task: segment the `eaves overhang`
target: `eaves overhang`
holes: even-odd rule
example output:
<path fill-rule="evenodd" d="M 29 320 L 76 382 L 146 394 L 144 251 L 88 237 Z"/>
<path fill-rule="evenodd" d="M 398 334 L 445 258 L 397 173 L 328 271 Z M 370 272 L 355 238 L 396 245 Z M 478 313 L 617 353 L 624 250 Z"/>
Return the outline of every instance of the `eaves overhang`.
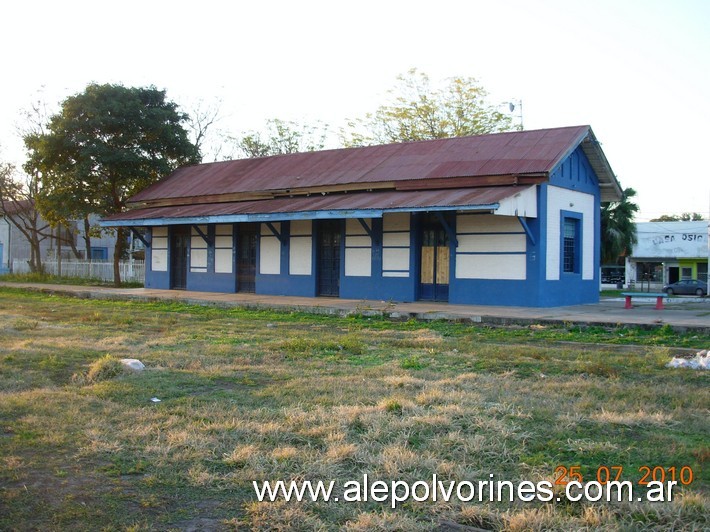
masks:
<path fill-rule="evenodd" d="M 410 212 L 443 212 L 447 211 L 462 212 L 494 212 L 500 207 L 499 203 L 479 205 L 443 206 L 402 207 L 383 209 L 333 210 L 313 211 L 297 211 L 286 213 L 259 213 L 249 214 L 192 216 L 178 217 L 157 217 L 135 218 L 128 220 L 102 220 L 98 222 L 101 227 L 142 227 L 176 225 L 192 225 L 261 222 L 271 222 L 301 220 L 364 218 L 382 218 L 385 213 Z"/>
<path fill-rule="evenodd" d="M 474 189 L 449 189 L 445 190 L 365 192 L 354 194 L 339 194 L 240 202 L 150 207 L 135 209 L 114 215 L 101 221 L 101 227 L 128 227 L 191 224 L 285 221 L 292 220 L 347 218 L 381 218 L 385 213 L 454 211 L 461 212 L 495 212 L 500 208 L 500 214 L 518 212 L 522 215 L 533 217 L 538 214 L 527 205 L 535 204 L 537 186 L 527 187 L 490 187 Z"/>

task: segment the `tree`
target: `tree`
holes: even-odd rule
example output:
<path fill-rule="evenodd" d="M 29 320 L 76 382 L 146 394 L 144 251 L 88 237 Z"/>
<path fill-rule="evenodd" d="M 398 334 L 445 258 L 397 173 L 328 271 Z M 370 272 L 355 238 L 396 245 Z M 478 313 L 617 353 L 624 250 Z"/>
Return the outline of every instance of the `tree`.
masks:
<path fill-rule="evenodd" d="M 252 131 L 231 139 L 241 153 L 248 158 L 255 158 L 283 154 L 296 153 L 320 150 L 324 148 L 327 131 L 327 127 L 320 124 L 313 126 L 302 126 L 295 122 L 276 119 L 268 119 L 266 125 L 266 132 Z"/>
<path fill-rule="evenodd" d="M 602 204 L 601 215 L 601 256 L 602 264 L 617 264 L 621 256 L 629 252 L 637 240 L 634 216 L 639 208 L 631 199 L 637 194 L 633 188 L 627 188 L 623 190 L 621 201 Z"/>
<path fill-rule="evenodd" d="M 83 238 L 85 245 L 85 257 L 91 261 L 91 236 L 100 233 L 100 229 L 91 226 L 89 215 L 81 212 L 71 213 L 67 202 L 72 198 L 53 196 L 54 203 L 63 207 L 60 211 L 53 209 L 50 203 L 45 204 L 42 192 L 41 171 L 30 157 L 24 166 L 28 176 L 33 176 L 28 179 L 28 190 L 34 190 L 32 197 L 32 204 L 49 226 L 56 229 L 56 236 L 68 231 L 68 238 L 56 238 L 59 245 L 63 242 L 68 243 L 77 259 L 81 257 L 76 247 L 74 231 L 69 229 L 76 226 L 75 220 L 83 220 Z M 46 102 L 42 97 L 42 90 L 40 90 L 37 100 L 33 101 L 28 108 L 20 110 L 24 120 L 17 128 L 19 134 L 23 139 L 29 137 L 40 136 L 47 133 L 46 127 L 50 114 Z M 71 217 L 66 214 L 73 214 Z M 61 260 L 60 256 L 56 257 Z"/>
<path fill-rule="evenodd" d="M 90 84 L 83 92 L 70 97 L 62 102 L 60 111 L 51 117 L 44 133 L 28 135 L 24 137 L 29 157 L 25 168 L 36 168 L 41 172 L 42 192 L 38 207 L 42 212 L 53 213 L 58 220 L 91 215 L 107 216 L 120 212 L 125 208 L 127 199 L 180 166 L 200 162 L 199 150 L 188 140 L 188 133 L 183 126 L 188 117 L 178 109 L 176 104 L 166 99 L 166 93 L 153 87 L 133 88 L 109 84 Z M 114 255 L 114 283 L 120 284 L 119 262 L 125 250 L 126 234 L 124 228 L 117 228 Z"/>
<path fill-rule="evenodd" d="M 201 155 L 202 162 L 209 161 L 214 162 L 220 160 L 224 146 L 221 142 L 216 141 L 215 137 L 223 137 L 219 133 L 215 133 L 215 127 L 222 118 L 221 113 L 222 99 L 216 98 L 208 103 L 201 99 L 188 105 L 188 117 L 186 123 L 186 127 L 189 133 L 189 138 Z"/>
<path fill-rule="evenodd" d="M 484 134 L 514 130 L 511 117 L 500 112 L 497 107 L 486 102 L 487 93 L 474 77 L 451 77 L 441 88 L 432 87 L 428 76 L 413 69 L 405 75 L 398 76 L 396 87 L 389 91 L 390 101 L 362 119 L 349 121 L 348 130 L 341 132 L 343 143 L 348 146 L 354 146 L 413 141 Z"/>
<path fill-rule="evenodd" d="M 702 215 L 696 212 L 692 213 L 687 213 L 687 212 L 680 215 L 667 215 L 665 214 L 657 218 L 649 220 L 652 222 L 664 222 L 687 221 L 703 221 L 704 219 Z"/>
<path fill-rule="evenodd" d="M 30 252 L 28 264 L 32 273 L 42 273 L 44 269 L 41 254 L 41 243 L 47 239 L 55 239 L 58 244 L 65 243 L 77 254 L 72 231 L 65 226 L 59 226 L 56 233 L 40 215 L 35 207 L 35 203 L 40 191 L 40 183 L 36 174 L 22 176 L 12 164 L 0 163 L 0 214 L 20 232 L 29 244 Z"/>

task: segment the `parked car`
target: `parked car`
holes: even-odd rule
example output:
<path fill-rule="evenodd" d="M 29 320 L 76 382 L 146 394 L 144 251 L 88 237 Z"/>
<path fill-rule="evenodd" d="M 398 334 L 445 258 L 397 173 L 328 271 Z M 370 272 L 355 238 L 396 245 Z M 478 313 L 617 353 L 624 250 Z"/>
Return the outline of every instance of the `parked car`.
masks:
<path fill-rule="evenodd" d="M 707 295 L 707 283 L 703 281 L 693 280 L 683 280 L 663 286 L 663 291 L 669 295 L 679 294 L 680 295 L 693 295 L 702 296 Z"/>

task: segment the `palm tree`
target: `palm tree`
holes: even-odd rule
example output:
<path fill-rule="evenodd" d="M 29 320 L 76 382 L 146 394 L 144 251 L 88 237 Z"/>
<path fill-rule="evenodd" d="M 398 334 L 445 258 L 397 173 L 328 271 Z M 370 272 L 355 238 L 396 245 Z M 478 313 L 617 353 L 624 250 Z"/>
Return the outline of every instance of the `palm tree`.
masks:
<path fill-rule="evenodd" d="M 630 252 L 633 245 L 637 243 L 636 228 L 633 217 L 640 207 L 630 200 L 637 194 L 633 188 L 627 188 L 623 190 L 621 201 L 602 204 L 601 217 L 601 258 L 602 264 L 620 264 L 620 257 Z"/>

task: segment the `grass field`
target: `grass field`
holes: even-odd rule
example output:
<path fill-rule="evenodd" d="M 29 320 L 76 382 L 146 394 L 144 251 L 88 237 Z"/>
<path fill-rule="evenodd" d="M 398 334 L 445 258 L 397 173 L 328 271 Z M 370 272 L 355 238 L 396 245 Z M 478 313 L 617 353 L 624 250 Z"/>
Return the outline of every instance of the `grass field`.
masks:
<path fill-rule="evenodd" d="M 709 336 L 673 333 L 672 329 L 515 327 L 498 328 L 448 323 L 395 322 L 361 317 L 345 318 L 159 303 L 91 301 L 0 288 L 0 529 L 54 530 L 250 530 L 435 530 L 450 523 L 493 530 L 706 529 L 710 526 L 710 390 L 707 372 L 663 367 L 679 348 L 706 349 L 710 344 Z M 555 481 L 557 466 L 578 467 L 585 480 L 593 480 L 600 466 L 623 466 L 623 480 L 639 481 L 645 467 L 692 468 L 694 481 L 676 490 L 669 503 L 494 502 L 406 502 L 392 510 L 386 503 L 257 502 L 252 480 L 335 480 L 341 485 L 364 476 L 381 480 L 466 480 Z M 116 373 L 113 358 L 139 358 L 148 368 L 140 373 Z"/>

